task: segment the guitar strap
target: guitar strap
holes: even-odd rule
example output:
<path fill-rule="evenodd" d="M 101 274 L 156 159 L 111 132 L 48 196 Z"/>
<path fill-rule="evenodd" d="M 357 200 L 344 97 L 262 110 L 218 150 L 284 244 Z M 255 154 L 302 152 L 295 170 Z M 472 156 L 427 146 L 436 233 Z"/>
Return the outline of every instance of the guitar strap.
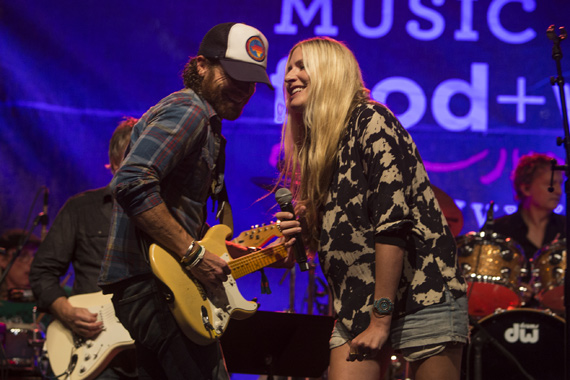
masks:
<path fill-rule="evenodd" d="M 229 200 L 225 179 L 225 161 L 226 157 L 225 154 L 226 140 L 221 134 L 220 137 L 219 148 L 217 153 L 214 177 L 211 189 L 211 196 L 213 204 L 213 207 L 217 207 L 216 218 L 220 224 L 224 224 L 231 228 L 232 234 L 234 230 L 233 217 Z"/>
<path fill-rule="evenodd" d="M 229 198 L 227 192 L 227 188 L 225 182 L 224 183 L 222 190 L 218 196 L 218 207 L 216 215 L 216 219 L 218 219 L 219 223 L 227 225 L 231 229 L 233 234 L 234 229 L 233 222 L 233 216 L 230 203 L 229 202 Z"/>

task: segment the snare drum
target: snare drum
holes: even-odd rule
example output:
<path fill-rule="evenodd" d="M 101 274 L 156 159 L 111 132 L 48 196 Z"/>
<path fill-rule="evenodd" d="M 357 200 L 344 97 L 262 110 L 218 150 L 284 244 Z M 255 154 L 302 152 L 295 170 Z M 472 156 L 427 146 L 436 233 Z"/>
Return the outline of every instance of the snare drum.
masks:
<path fill-rule="evenodd" d="M 471 232 L 457 238 L 458 256 L 458 261 L 460 268 L 468 283 L 469 314 L 479 318 L 490 314 L 499 308 L 504 309 L 520 307 L 521 303 L 521 296 L 519 291 L 521 270 L 522 272 L 524 267 L 524 258 L 520 246 L 511 239 L 495 233 Z"/>
<path fill-rule="evenodd" d="M 532 309 L 516 309 L 508 311 L 499 311 L 482 319 L 474 326 L 470 344 L 465 350 L 467 359 L 463 365 L 464 373 L 469 373 L 472 380 L 478 365 L 481 372 L 481 378 L 487 380 L 514 380 L 525 379 L 519 367 L 521 367 L 536 380 L 564 379 L 564 333 L 565 323 L 563 319 L 549 312 Z M 516 359 L 517 365 L 496 344 L 501 346 Z M 476 352 L 480 352 L 480 360 L 476 360 Z M 490 337 L 486 338 L 483 331 L 487 332 Z"/>
<path fill-rule="evenodd" d="M 532 284 L 535 291 L 535 298 L 544 306 L 558 313 L 564 313 L 564 276 L 566 268 L 566 239 L 556 241 L 537 252 L 532 261 Z"/>

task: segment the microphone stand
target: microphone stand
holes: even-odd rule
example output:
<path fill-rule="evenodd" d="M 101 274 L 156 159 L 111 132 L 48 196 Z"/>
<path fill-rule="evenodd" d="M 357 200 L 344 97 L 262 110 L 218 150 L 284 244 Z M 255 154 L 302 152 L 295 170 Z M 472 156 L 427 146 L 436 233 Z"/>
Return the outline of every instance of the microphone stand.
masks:
<path fill-rule="evenodd" d="M 566 157 L 566 164 L 559 166 L 554 164 L 553 169 L 564 171 L 566 176 L 565 187 L 566 203 L 567 209 L 570 196 L 570 186 L 569 181 L 570 175 L 569 171 L 570 159 L 570 136 L 568 120 L 568 115 L 564 89 L 564 79 L 562 75 L 561 61 L 562 57 L 562 52 L 560 48 L 560 42 L 567 38 L 567 33 L 564 27 L 559 28 L 560 33 L 558 36 L 554 29 L 554 25 L 550 25 L 547 29 L 547 37 L 553 42 L 552 57 L 555 60 L 557 69 L 557 77 L 551 77 L 550 81 L 553 86 L 557 84 L 559 88 L 560 100 L 562 114 L 564 133 L 564 138 L 557 137 L 557 146 L 564 145 Z M 570 380 L 570 350 L 569 346 L 570 340 L 570 330 L 567 323 L 565 323 L 564 367 L 565 375 L 565 380 Z M 565 310 L 570 310 L 570 279 L 568 265 L 566 265 L 564 280 L 564 302 Z M 570 238 L 570 215 L 566 209 L 566 252 L 568 252 L 568 241 Z"/>

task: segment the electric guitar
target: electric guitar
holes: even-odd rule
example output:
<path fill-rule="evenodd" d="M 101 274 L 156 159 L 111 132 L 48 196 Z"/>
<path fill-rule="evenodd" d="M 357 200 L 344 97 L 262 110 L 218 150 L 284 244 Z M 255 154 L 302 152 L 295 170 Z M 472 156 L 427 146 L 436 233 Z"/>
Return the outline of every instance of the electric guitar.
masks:
<path fill-rule="evenodd" d="M 68 380 L 90 380 L 99 375 L 119 352 L 125 349 L 134 348 L 134 340 L 116 317 L 111 300 L 111 295 L 105 295 L 101 292 L 71 296 L 67 299 L 75 307 L 86 308 L 93 313 L 98 314 L 97 320 L 103 322 L 103 331 L 96 337 L 92 339 L 83 338 L 74 333 L 57 319 L 50 323 L 47 329 L 43 350 L 49 361 L 54 376 Z"/>
<path fill-rule="evenodd" d="M 267 243 L 272 239 L 278 237 L 282 237 L 283 235 L 278 229 L 275 223 L 272 222 L 268 225 L 257 225 L 253 226 L 250 230 L 243 231 L 239 236 L 233 239 L 233 242 L 239 244 L 246 246 L 250 246 L 261 247 Z"/>
<path fill-rule="evenodd" d="M 201 284 L 187 271 L 180 265 L 179 258 L 155 244 L 151 245 L 149 251 L 150 262 L 153 272 L 170 290 L 173 296 L 169 303 L 170 308 L 179 326 L 187 337 L 197 344 L 202 345 L 210 344 L 220 337 L 225 331 L 230 318 L 239 319 L 244 319 L 252 315 L 257 309 L 257 303 L 245 300 L 239 291 L 235 280 L 287 257 L 286 248 L 282 244 L 254 252 L 236 259 L 232 259 L 227 252 L 225 241 L 231 236 L 231 228 L 221 224 L 210 228 L 200 243 L 209 251 L 227 261 L 232 272 L 227 281 L 223 283 L 223 288 L 219 288 L 213 293 L 207 293 Z M 269 229 L 267 233 L 256 235 L 246 235 L 245 241 L 261 241 L 274 232 Z"/>

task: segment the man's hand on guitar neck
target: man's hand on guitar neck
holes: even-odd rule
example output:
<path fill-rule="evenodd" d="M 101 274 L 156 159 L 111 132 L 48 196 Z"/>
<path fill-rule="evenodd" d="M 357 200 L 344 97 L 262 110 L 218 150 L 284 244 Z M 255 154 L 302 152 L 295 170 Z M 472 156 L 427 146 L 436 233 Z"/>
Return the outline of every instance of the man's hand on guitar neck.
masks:
<path fill-rule="evenodd" d="M 97 321 L 97 314 L 91 313 L 88 309 L 84 308 L 75 307 L 71 305 L 66 297 L 59 297 L 54 301 L 50 307 L 50 309 L 57 319 L 63 323 L 75 333 L 85 338 L 91 339 L 96 337 L 103 329 L 103 324 L 101 321 Z"/>

